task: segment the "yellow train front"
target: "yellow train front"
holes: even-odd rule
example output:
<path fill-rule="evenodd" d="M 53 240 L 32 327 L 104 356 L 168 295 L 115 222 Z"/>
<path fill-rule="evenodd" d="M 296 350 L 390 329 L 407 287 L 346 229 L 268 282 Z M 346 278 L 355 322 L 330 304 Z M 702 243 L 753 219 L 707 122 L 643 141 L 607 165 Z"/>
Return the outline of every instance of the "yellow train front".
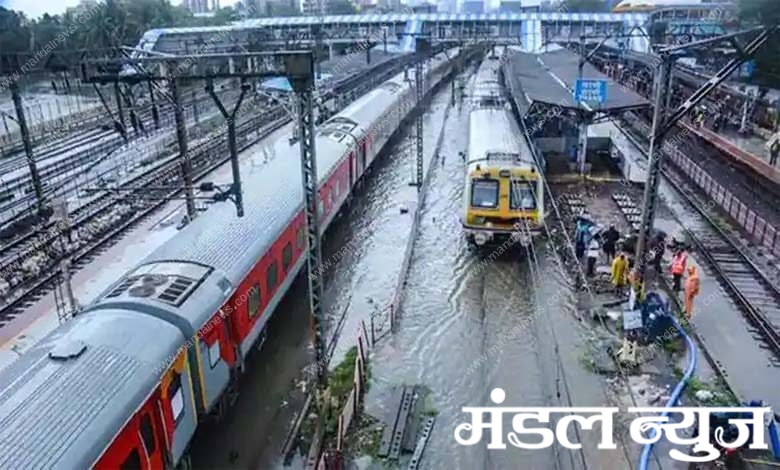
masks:
<path fill-rule="evenodd" d="M 469 118 L 469 140 L 466 158 L 467 164 L 464 192 L 464 207 L 462 217 L 462 224 L 467 241 L 473 246 L 502 246 L 506 249 L 515 244 L 526 245 L 537 235 L 541 233 L 544 221 L 544 181 L 519 127 L 500 94 L 500 88 L 493 90 L 493 83 L 483 84 L 474 88 L 475 94 Z"/>

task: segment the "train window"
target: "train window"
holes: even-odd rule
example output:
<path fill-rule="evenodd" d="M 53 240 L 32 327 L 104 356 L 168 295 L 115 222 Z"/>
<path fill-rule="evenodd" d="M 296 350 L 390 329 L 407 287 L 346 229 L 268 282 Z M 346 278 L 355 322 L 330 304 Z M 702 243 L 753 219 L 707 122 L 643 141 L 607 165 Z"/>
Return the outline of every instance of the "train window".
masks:
<path fill-rule="evenodd" d="M 261 299 L 261 295 L 260 286 L 257 282 L 253 287 L 251 293 L 248 304 L 248 309 L 249 317 L 252 318 L 257 314 L 260 309 Z"/>
<path fill-rule="evenodd" d="M 496 208 L 498 204 L 499 181 L 491 179 L 475 179 L 472 183 L 471 205 L 474 207 L 487 208 Z"/>
<path fill-rule="evenodd" d="M 283 269 L 286 273 L 291 263 L 292 259 L 292 246 L 289 242 L 284 246 L 282 256 Z"/>
<path fill-rule="evenodd" d="M 318 213 L 321 217 L 324 213 L 324 204 L 322 199 L 321 197 L 318 201 Z"/>
<path fill-rule="evenodd" d="M 150 417 L 148 412 L 142 416 L 140 427 L 140 432 L 144 447 L 145 447 L 147 455 L 152 455 L 156 450 L 153 430 Z"/>
<path fill-rule="evenodd" d="M 306 240 L 305 225 L 303 225 L 298 229 L 297 240 L 297 246 L 299 250 L 304 250 L 306 246 Z"/>
<path fill-rule="evenodd" d="M 220 359 L 220 345 L 218 339 L 214 344 L 210 346 L 208 351 L 209 355 L 210 367 L 213 369 L 219 363 Z"/>
<path fill-rule="evenodd" d="M 175 424 L 178 424 L 181 418 L 183 417 L 185 404 L 184 400 L 182 387 L 181 374 L 176 373 L 173 378 L 169 387 L 168 396 L 170 397 L 173 419 Z"/>
<path fill-rule="evenodd" d="M 137 448 L 134 448 L 121 465 L 119 470 L 141 470 L 142 468 L 141 460 L 140 455 Z"/>
<path fill-rule="evenodd" d="M 534 210 L 536 207 L 536 200 L 533 187 L 529 182 L 513 180 L 511 183 L 510 202 L 510 209 L 515 210 Z"/>
<path fill-rule="evenodd" d="M 267 279 L 267 291 L 270 293 L 276 285 L 277 281 L 277 266 L 276 262 L 272 262 L 270 266 L 268 267 L 266 281 Z"/>

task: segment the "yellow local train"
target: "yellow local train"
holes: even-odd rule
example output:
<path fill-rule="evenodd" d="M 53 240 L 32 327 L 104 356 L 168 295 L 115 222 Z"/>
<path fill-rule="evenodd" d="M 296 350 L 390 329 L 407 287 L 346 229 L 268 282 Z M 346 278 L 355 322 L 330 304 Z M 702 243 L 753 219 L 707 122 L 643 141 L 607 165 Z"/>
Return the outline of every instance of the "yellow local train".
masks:
<path fill-rule="evenodd" d="M 544 220 L 543 179 L 518 124 L 509 108 L 499 81 L 498 69 L 501 61 L 489 55 L 481 64 L 469 90 L 471 109 L 469 116 L 469 137 L 466 159 L 467 171 L 465 181 L 462 221 L 465 237 L 471 246 L 525 244 L 530 242 L 532 237 L 540 233 Z"/>

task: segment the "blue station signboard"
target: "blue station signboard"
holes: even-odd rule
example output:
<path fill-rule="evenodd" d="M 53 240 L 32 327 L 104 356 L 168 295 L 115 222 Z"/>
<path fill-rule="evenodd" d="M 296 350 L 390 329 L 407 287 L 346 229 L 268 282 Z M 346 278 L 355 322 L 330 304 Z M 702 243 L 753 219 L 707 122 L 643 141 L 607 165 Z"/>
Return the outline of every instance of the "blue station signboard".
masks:
<path fill-rule="evenodd" d="M 602 104 L 606 101 L 607 91 L 607 81 L 599 79 L 577 79 L 575 87 L 575 100 L 578 102 L 595 103 Z"/>

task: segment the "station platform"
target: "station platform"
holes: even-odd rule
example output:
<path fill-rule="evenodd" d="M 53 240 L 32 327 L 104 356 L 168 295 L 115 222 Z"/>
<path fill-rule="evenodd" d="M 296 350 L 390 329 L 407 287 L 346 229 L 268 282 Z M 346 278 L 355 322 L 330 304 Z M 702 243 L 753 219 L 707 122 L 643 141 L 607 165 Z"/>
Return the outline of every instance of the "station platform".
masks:
<path fill-rule="evenodd" d="M 719 376 L 739 402 L 762 400 L 774 406 L 775 413 L 780 402 L 780 361 L 767 346 L 741 309 L 721 286 L 718 275 L 707 264 L 703 254 L 693 251 L 688 254 L 688 265 L 697 265 L 700 281 L 700 293 L 694 300 L 695 311 L 690 325 L 686 330 L 696 339 L 699 352 L 695 376 L 700 383 L 716 384 Z M 575 214 L 587 212 L 592 220 L 603 227 L 614 225 L 623 236 L 632 229 L 631 219 L 620 211 L 613 198 L 618 192 L 631 198 L 636 205 L 641 201 L 643 191 L 640 186 L 609 182 L 600 183 L 587 179 L 565 184 L 550 183 L 554 197 L 568 208 L 562 212 Z M 679 239 L 685 238 L 686 229 L 705 222 L 692 220 L 682 200 L 668 181 L 662 180 L 660 189 L 655 228 Z M 648 273 L 647 291 L 657 291 L 670 300 L 676 296 L 666 289 L 670 284 L 671 252 L 667 250 L 662 265 L 661 277 L 652 272 Z M 640 379 L 648 375 L 657 378 L 669 376 L 668 365 L 654 361 L 641 368 L 631 380 L 646 396 L 648 390 L 656 390 Z M 609 280 L 609 264 L 602 253 L 596 265 L 597 276 L 590 278 L 591 288 L 597 297 L 611 287 Z M 682 406 L 696 406 L 691 395 L 685 394 Z M 744 468 L 766 468 L 752 462 Z M 683 298 L 681 292 L 676 299 L 681 309 Z M 609 134 L 609 126 L 600 126 L 599 130 Z M 660 456 L 666 452 L 658 448 L 655 453 Z M 653 468 L 667 468 L 665 461 L 662 465 Z M 662 406 L 656 403 L 647 406 Z M 573 204 L 571 195 L 575 195 Z"/>
<path fill-rule="evenodd" d="M 746 166 L 756 173 L 763 176 L 774 183 L 780 185 L 780 168 L 776 166 L 774 167 L 769 164 L 768 158 L 764 153 L 762 148 L 759 153 L 757 147 L 761 146 L 759 138 L 739 138 L 733 135 L 717 133 L 705 127 L 700 128 L 685 120 L 681 120 L 678 124 L 698 136 L 708 141 L 735 161 Z"/>
<path fill-rule="evenodd" d="M 641 153 L 637 148 L 619 128 L 612 121 L 608 121 L 592 125 L 588 127 L 588 138 L 606 138 L 610 139 L 611 151 L 610 157 L 619 167 L 625 180 L 637 184 L 645 184 L 647 177 L 647 165 L 646 161 Z"/>
<path fill-rule="evenodd" d="M 743 136 L 731 128 L 723 130 L 722 128 L 717 134 L 740 149 L 753 155 L 763 160 L 769 160 L 765 148 L 767 143 L 767 139 L 757 135 Z"/>

